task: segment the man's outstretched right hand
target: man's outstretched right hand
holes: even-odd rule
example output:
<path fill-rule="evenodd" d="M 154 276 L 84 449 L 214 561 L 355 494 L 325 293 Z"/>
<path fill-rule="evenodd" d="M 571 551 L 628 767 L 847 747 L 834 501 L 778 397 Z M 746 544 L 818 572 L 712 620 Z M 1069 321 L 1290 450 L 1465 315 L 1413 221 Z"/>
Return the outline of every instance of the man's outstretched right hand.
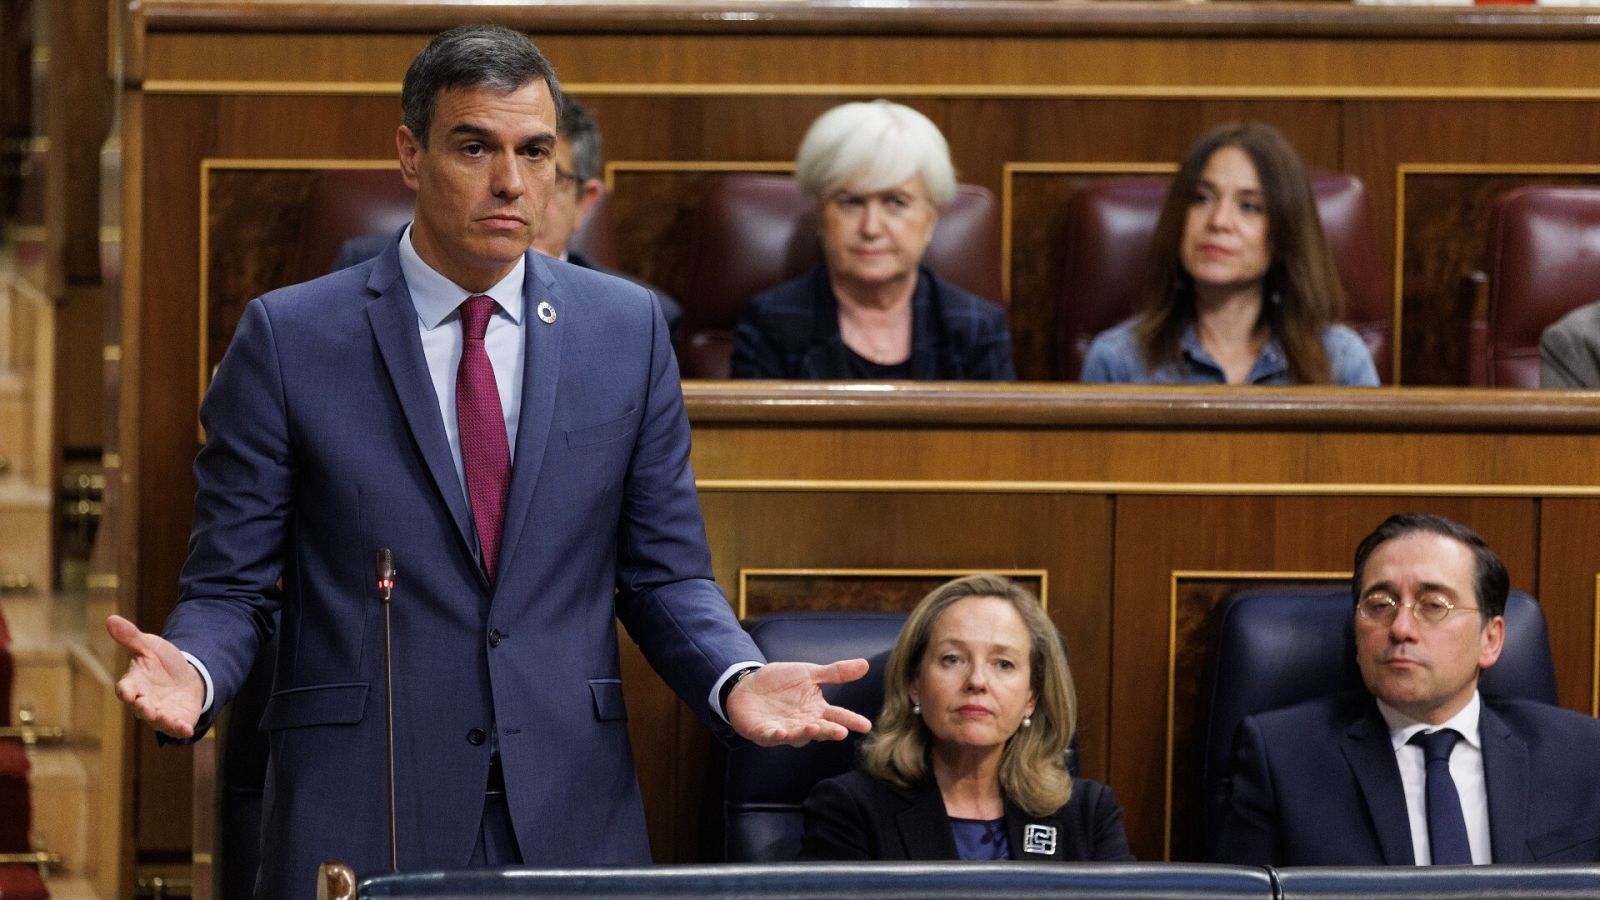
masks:
<path fill-rule="evenodd" d="M 176 738 L 192 738 L 205 701 L 205 684 L 200 674 L 175 646 L 161 636 L 140 631 L 131 621 L 113 614 L 106 621 L 107 631 L 113 639 L 128 650 L 131 656 L 127 672 L 117 683 L 115 688 L 119 699 L 128 704 L 138 718 L 150 723 L 156 730 Z"/>

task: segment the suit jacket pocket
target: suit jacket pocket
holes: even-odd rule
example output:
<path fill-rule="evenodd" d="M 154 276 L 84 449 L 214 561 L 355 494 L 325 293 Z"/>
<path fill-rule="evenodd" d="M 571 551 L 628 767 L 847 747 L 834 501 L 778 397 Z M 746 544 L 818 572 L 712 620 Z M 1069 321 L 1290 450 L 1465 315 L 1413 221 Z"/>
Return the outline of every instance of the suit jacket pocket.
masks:
<path fill-rule="evenodd" d="M 357 723 L 363 718 L 365 699 L 368 688 L 367 683 L 340 683 L 297 688 L 274 692 L 269 699 L 261 720 L 260 729 L 268 731 L 317 725 L 347 725 Z"/>
<path fill-rule="evenodd" d="M 633 432 L 635 421 L 635 410 L 631 408 L 623 416 L 609 421 L 566 431 L 566 443 L 569 450 L 606 442 L 626 436 Z"/>
<path fill-rule="evenodd" d="M 1568 823 L 1528 839 L 1527 846 L 1532 860 L 1536 862 L 1560 862 L 1593 861 L 1600 859 L 1600 825 L 1593 817 Z"/>
<path fill-rule="evenodd" d="M 596 718 L 601 721 L 616 720 L 623 720 L 627 719 L 621 680 L 614 678 L 589 679 L 588 683 L 594 704 Z"/>

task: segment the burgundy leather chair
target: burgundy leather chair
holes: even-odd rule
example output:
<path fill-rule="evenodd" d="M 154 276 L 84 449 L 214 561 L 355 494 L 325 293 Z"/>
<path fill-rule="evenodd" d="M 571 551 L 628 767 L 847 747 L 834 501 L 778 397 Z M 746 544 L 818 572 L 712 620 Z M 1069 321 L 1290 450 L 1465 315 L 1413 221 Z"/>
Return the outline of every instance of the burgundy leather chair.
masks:
<path fill-rule="evenodd" d="M 717 175 L 707 180 L 698 210 L 683 301 L 684 315 L 678 342 L 678 357 L 683 377 L 724 378 L 729 374 L 734 330 L 746 301 L 754 294 L 796 277 L 822 261 L 815 201 L 804 193 L 790 175 L 740 174 Z M 943 210 L 923 262 L 942 277 L 986 299 L 1002 303 L 998 202 L 990 191 L 974 185 L 959 185 L 955 197 Z"/>
<path fill-rule="evenodd" d="M 1096 179 L 1068 200 L 1064 237 L 1063 282 L 1057 308 L 1058 326 L 1057 359 L 1059 377 L 1076 380 L 1089 345 L 1096 334 L 1125 320 L 1136 311 L 1138 290 L 1146 265 L 1149 245 L 1170 178 L 1161 175 Z M 1389 279 L 1381 263 L 1363 182 L 1345 174 L 1315 173 L 1311 180 L 1319 214 L 1346 296 L 1345 322 L 1359 333 L 1372 353 L 1381 382 L 1391 382 L 1393 294 Z"/>
<path fill-rule="evenodd" d="M 1600 299 L 1600 188 L 1535 186 L 1510 190 L 1498 198 L 1492 211 L 1486 255 L 1487 296 L 1482 318 L 1476 318 L 1468 325 L 1466 382 L 1472 386 L 1537 387 L 1539 382 L 1538 346 L 1542 331 L 1573 309 Z"/>
<path fill-rule="evenodd" d="M 352 239 L 373 237 L 372 249 L 377 250 L 382 242 L 375 239 L 390 237 L 414 217 L 415 195 L 404 183 L 398 168 L 377 169 L 330 169 L 317 172 L 304 207 L 299 244 L 289 283 L 308 280 L 330 272 L 343 246 Z M 603 195 L 581 228 L 572 237 L 568 245 L 601 265 L 615 268 L 618 255 L 607 195 Z"/>

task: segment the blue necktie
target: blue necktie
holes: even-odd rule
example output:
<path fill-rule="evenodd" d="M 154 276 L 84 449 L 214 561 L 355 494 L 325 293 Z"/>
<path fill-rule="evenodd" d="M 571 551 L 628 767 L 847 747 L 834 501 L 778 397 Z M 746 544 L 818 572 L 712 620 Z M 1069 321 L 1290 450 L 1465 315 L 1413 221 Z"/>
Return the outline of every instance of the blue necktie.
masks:
<path fill-rule="evenodd" d="M 1420 746 L 1426 762 L 1426 798 L 1429 838 L 1433 865 L 1472 864 L 1472 858 L 1467 832 L 1458 792 L 1449 767 L 1450 754 L 1460 736 L 1455 730 L 1443 729 L 1431 732 L 1418 732 L 1408 742 Z"/>

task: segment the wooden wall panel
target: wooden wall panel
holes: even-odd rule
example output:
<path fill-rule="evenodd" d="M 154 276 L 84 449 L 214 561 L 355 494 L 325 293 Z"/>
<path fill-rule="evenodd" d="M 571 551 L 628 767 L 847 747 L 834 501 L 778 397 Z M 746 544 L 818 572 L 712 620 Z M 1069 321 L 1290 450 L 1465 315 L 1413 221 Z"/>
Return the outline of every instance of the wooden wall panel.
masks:
<path fill-rule="evenodd" d="M 1546 499 L 1540 503 L 1538 595 L 1547 619 L 1553 656 L 1566 662 L 1557 668 L 1557 684 L 1562 705 L 1600 716 L 1600 685 L 1596 679 L 1600 655 L 1600 540 L 1600 503 L 1590 499 Z"/>
<path fill-rule="evenodd" d="M 738 585 L 740 568 L 924 568 L 978 570 L 1043 569 L 1047 574 L 1049 614 L 1067 639 L 1079 695 L 1082 762 L 1087 773 L 1103 772 L 1107 757 L 1106 728 L 1110 635 L 1109 580 L 1111 508 L 1108 498 L 1088 496 L 1020 496 L 979 490 L 929 493 L 920 491 L 860 492 L 842 486 L 835 490 L 803 492 L 702 488 L 701 496 L 719 585 Z"/>

